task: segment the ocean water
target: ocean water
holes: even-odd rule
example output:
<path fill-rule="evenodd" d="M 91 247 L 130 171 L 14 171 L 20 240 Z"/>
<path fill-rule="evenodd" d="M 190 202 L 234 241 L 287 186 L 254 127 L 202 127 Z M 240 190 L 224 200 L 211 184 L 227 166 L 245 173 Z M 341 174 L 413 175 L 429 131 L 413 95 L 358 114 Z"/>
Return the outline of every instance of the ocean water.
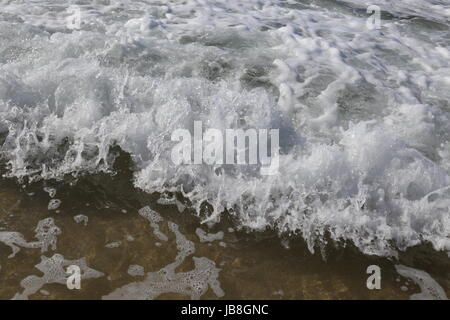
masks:
<path fill-rule="evenodd" d="M 114 148 L 118 147 L 131 157 L 132 180 L 135 187 L 149 193 L 175 193 L 187 201 L 183 202 L 209 226 L 226 218 L 233 220 L 235 228 L 248 231 L 275 230 L 284 235 L 301 235 L 312 252 L 330 241 L 343 245 L 351 241 L 362 253 L 391 257 L 410 247 L 429 242 L 436 251 L 450 252 L 450 2 L 443 0 L 360 1 L 314 0 L 295 1 L 221 0 L 116 1 L 112 0 L 32 0 L 24 1 L 0 0 L 0 129 L 1 159 L 5 164 L 4 175 L 23 183 L 100 173 L 114 174 Z M 230 128 L 280 129 L 280 173 L 270 176 L 261 175 L 259 166 L 174 165 L 170 156 L 174 144 L 169 137 L 178 128 L 192 129 L 194 121 L 202 121 L 205 126 L 222 130 Z M 381 7 L 381 29 L 367 28 L 367 6 L 372 3 Z"/>

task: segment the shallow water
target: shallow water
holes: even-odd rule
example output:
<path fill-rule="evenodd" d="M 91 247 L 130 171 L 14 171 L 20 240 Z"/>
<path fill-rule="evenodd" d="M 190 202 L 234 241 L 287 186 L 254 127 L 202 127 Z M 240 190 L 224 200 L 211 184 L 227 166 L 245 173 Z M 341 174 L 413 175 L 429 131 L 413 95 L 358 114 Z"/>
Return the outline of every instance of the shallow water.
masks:
<path fill-rule="evenodd" d="M 303 0 L 130 1 L 122 0 L 0 1 L 0 138 L 3 169 L 5 188 L 5 232 L 23 232 L 25 246 L 45 247 L 52 234 L 36 240 L 32 231 L 41 220 L 55 213 L 55 224 L 64 232 L 56 237 L 65 260 L 86 258 L 89 266 L 112 277 L 85 279 L 86 283 L 101 283 L 82 293 L 97 299 L 134 280 L 125 274 L 130 264 L 143 265 L 145 272 L 155 272 L 177 261 L 173 230 L 166 230 L 168 248 L 148 246 L 144 239 L 153 235 L 137 212 L 146 205 L 163 211 L 162 229 L 174 221 L 192 242 L 195 238 L 196 254 L 225 265 L 218 276 L 227 297 L 267 297 L 281 289 L 287 298 L 324 297 L 409 297 L 398 288 L 394 260 L 427 271 L 447 290 L 450 241 L 450 159 L 449 128 L 450 68 L 450 8 L 448 1 L 434 0 L 373 1 Z M 200 165 L 175 165 L 171 159 L 171 134 L 178 128 L 193 130 L 194 121 L 202 121 L 207 128 L 280 129 L 280 165 L 278 175 L 262 176 L 260 166 Z M 22 248 L 19 254 L 27 261 L 20 273 L 14 256 L 3 263 L 0 273 L 10 272 L 5 281 L 12 284 L 5 298 L 18 292 L 14 285 L 30 274 L 30 267 L 38 263 L 39 248 Z M 382 292 L 368 292 L 364 284 L 366 262 L 378 255 L 391 274 L 391 286 Z M 209 226 L 225 233 L 224 248 L 218 242 L 200 244 L 195 229 Z M 276 276 L 260 287 L 250 280 L 265 277 L 264 265 L 281 269 L 287 288 L 277 288 Z M 368 4 L 375 4 L 381 7 L 381 29 L 370 30 L 366 25 Z M 240 281 L 248 286 L 225 280 L 242 274 L 227 265 L 242 264 L 247 268 L 247 255 L 254 264 Z M 160 194 L 177 194 L 179 205 L 164 209 L 156 202 Z M 136 250 L 130 257 L 124 233 L 134 230 L 142 236 L 128 245 Z M 55 200 L 50 203 L 49 192 L 42 191 L 46 184 L 57 184 Z M 15 183 L 36 189 L 33 197 L 19 193 Z M 299 249 L 283 250 L 279 240 L 298 243 Z M 87 227 L 74 222 L 72 217 L 81 214 L 88 216 Z M 117 164 L 119 151 L 128 154 L 126 165 Z M 16 214 L 10 218 L 8 209 L 20 200 Z M 234 235 L 227 232 L 228 226 L 240 231 Z M 182 263 L 193 263 L 191 254 Z M 299 290 L 296 282 L 291 279 L 301 277 Z M 128 214 L 118 214 L 119 208 L 127 210 Z M 109 175 L 122 177 L 111 182 Z M 339 260 L 348 253 L 350 261 Z M 131 261 L 138 256 L 149 260 Z M 180 214 L 180 205 L 188 207 Z M 208 291 L 203 297 L 215 297 Z"/>
<path fill-rule="evenodd" d="M 20 232 L 28 242 L 35 241 L 35 228 L 40 220 L 51 217 L 61 233 L 56 235 L 56 248 L 43 252 L 38 248 L 21 248 L 15 257 L 8 258 L 12 250 L 0 241 L 0 299 L 24 298 L 21 280 L 33 275 L 40 277 L 44 274 L 35 267 L 43 257 L 50 258 L 59 253 L 67 260 L 86 259 L 86 266 L 104 274 L 98 277 L 81 280 L 81 290 L 67 290 L 65 273 L 60 283 L 44 284 L 26 298 L 33 299 L 56 299 L 145 298 L 168 299 L 192 298 L 215 299 L 408 299 L 415 294 L 427 294 L 430 290 L 422 290 L 417 279 L 399 275 L 395 266 L 400 264 L 428 272 L 448 297 L 450 293 L 449 261 L 444 253 L 438 254 L 429 246 L 410 249 L 401 255 L 400 260 L 364 256 L 352 245 L 342 248 L 327 247 L 320 253 L 312 255 L 300 237 L 281 240 L 275 231 L 252 233 L 230 229 L 235 227 L 232 221 L 223 221 L 210 229 L 191 213 L 187 212 L 180 213 L 176 205 L 162 205 L 158 194 L 149 195 L 133 188 L 128 170 L 118 170 L 119 174 L 113 177 L 102 175 L 82 178 L 74 184 L 51 181 L 44 187 L 41 182 L 23 187 L 10 180 L 0 180 L 0 234 L 6 230 Z M 190 273 L 202 284 L 202 269 L 194 265 L 195 258 L 203 258 L 215 264 L 219 291 L 213 290 L 210 284 L 204 284 L 197 297 L 191 291 L 182 291 L 170 281 L 151 281 L 159 271 L 179 261 L 180 250 L 177 246 L 175 234 L 169 227 L 170 222 L 178 224 L 179 233 L 195 246 L 194 252 L 185 256 L 174 271 L 183 280 L 183 273 Z M 381 269 L 381 290 L 369 290 L 366 286 L 368 265 L 378 265 Z M 166 241 L 154 232 L 149 219 L 139 213 L 139 209 L 148 205 L 160 214 L 161 220 L 156 220 L 160 232 L 167 236 Z M 61 205 L 55 210 L 48 210 L 48 203 L 53 199 L 61 199 Z M 210 235 L 223 231 L 223 237 L 199 236 L 198 227 Z M 73 219 L 81 214 L 88 218 L 87 223 Z M 138 269 L 137 275 L 129 271 L 131 265 Z M 137 288 L 133 294 L 123 288 Z M 52 188 L 57 191 L 49 193 Z"/>

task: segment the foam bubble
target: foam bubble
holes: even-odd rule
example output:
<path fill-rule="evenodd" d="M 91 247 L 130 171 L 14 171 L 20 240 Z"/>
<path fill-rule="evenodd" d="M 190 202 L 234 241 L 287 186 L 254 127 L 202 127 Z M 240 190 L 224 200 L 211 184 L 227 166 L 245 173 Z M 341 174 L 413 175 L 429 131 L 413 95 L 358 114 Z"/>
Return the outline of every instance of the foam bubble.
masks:
<path fill-rule="evenodd" d="M 56 283 L 66 285 L 67 279 L 67 275 L 65 267 L 72 265 L 78 266 L 81 270 L 81 279 L 98 278 L 103 276 L 104 274 L 87 266 L 85 258 L 82 258 L 78 260 L 66 260 L 61 254 L 55 254 L 49 258 L 41 255 L 41 262 L 35 266 L 38 270 L 42 272 L 42 276 L 31 275 L 23 279 L 20 283 L 24 289 L 22 293 L 17 293 L 13 298 L 13 300 L 28 300 L 29 297 L 40 290 L 45 284 Z"/>
<path fill-rule="evenodd" d="M 164 220 L 156 211 L 152 210 L 147 206 L 145 207 L 140 209 L 139 212 L 140 215 L 145 218 L 149 221 L 151 226 L 153 229 L 153 233 L 159 240 L 163 241 L 167 241 L 169 239 L 168 238 L 165 234 L 160 231 L 158 223 L 164 221 Z"/>
<path fill-rule="evenodd" d="M 29 248 L 40 248 L 42 253 L 48 251 L 49 247 L 53 250 L 56 250 L 57 246 L 57 235 L 61 234 L 60 228 L 55 225 L 53 218 L 49 217 L 39 221 L 35 229 L 35 237 L 39 241 L 31 242 L 27 242 L 24 237 L 21 233 L 17 232 L 4 231 L 0 232 L 0 241 L 12 249 L 12 253 L 7 258 L 12 258 L 20 251 L 20 247 Z"/>
<path fill-rule="evenodd" d="M 44 191 L 48 193 L 51 198 L 54 198 L 56 194 L 56 189 L 54 188 L 48 187 L 44 187 Z"/>
<path fill-rule="evenodd" d="M 169 197 L 162 195 L 157 201 L 158 204 L 165 205 L 175 205 L 180 213 L 181 213 L 185 210 L 186 206 L 174 196 L 173 197 Z"/>
<path fill-rule="evenodd" d="M 412 300 L 448 300 L 445 292 L 439 284 L 426 272 L 402 265 L 395 265 L 396 269 L 399 274 L 404 277 L 409 278 L 415 282 L 420 288 L 421 292 L 411 295 L 410 298 Z"/>
<path fill-rule="evenodd" d="M 130 265 L 128 269 L 127 273 L 132 276 L 141 276 L 145 275 L 144 268 L 142 266 L 138 265 Z"/>
<path fill-rule="evenodd" d="M 58 209 L 61 204 L 61 200 L 57 199 L 51 199 L 48 205 L 48 210 L 54 210 Z"/>
<path fill-rule="evenodd" d="M 138 300 L 146 299 L 149 300 L 154 299 L 164 293 L 177 293 L 187 295 L 192 299 L 199 299 L 210 288 L 218 297 L 222 297 L 224 293 L 220 286 L 218 278 L 220 269 L 216 268 L 215 262 L 203 257 L 193 257 L 194 269 L 187 272 L 176 272 L 176 268 L 180 266 L 187 258 L 195 252 L 195 247 L 194 243 L 186 238 L 179 230 L 179 225 L 169 221 L 168 224 L 169 228 L 175 236 L 178 251 L 176 256 L 175 261 L 156 272 L 150 272 L 146 274 L 146 278 L 140 282 L 133 282 L 117 289 L 101 298 L 105 300 L 127 299 Z M 139 272 L 144 270 L 139 268 Z M 137 267 L 133 267 L 133 271 Z"/>
<path fill-rule="evenodd" d="M 74 221 L 77 223 L 82 223 L 86 226 L 88 223 L 89 218 L 86 216 L 81 214 L 79 215 L 74 216 Z"/>
<path fill-rule="evenodd" d="M 114 241 L 116 242 L 111 242 L 105 245 L 106 248 L 116 248 L 121 246 L 122 244 L 122 242 L 120 241 Z"/>
<path fill-rule="evenodd" d="M 216 233 L 206 233 L 203 229 L 199 228 L 197 228 L 195 232 L 199 238 L 200 242 L 204 243 L 205 242 L 212 242 L 218 240 L 222 240 L 224 236 L 224 232 L 220 231 Z"/>

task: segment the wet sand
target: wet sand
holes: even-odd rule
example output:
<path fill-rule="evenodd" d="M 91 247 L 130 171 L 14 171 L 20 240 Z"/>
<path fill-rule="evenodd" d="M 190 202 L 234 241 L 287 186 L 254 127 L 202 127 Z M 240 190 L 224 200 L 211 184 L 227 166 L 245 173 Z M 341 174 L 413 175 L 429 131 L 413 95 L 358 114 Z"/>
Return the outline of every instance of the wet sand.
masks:
<path fill-rule="evenodd" d="M 0 231 L 19 231 L 28 242 L 36 241 L 34 231 L 39 221 L 51 216 L 62 232 L 57 237 L 57 248 L 43 253 L 37 248 L 21 248 L 14 258 L 8 258 L 12 249 L 0 242 L 0 299 L 10 299 L 23 290 L 20 281 L 30 275 L 42 276 L 42 272 L 35 268 L 43 256 L 50 257 L 57 253 L 70 260 L 85 258 L 88 266 L 105 274 L 99 278 L 83 279 L 80 290 L 68 290 L 65 285 L 57 283 L 45 285 L 29 299 L 98 299 L 129 283 L 143 281 L 146 276 L 138 275 L 133 276 L 127 273 L 130 264 L 142 266 L 146 273 L 157 271 L 173 262 L 178 252 L 174 235 L 168 228 L 168 220 L 176 223 L 184 236 L 195 244 L 195 252 L 187 257 L 178 268 L 176 272 L 186 272 L 194 269 L 193 257 L 204 257 L 215 262 L 216 267 L 220 269 L 218 279 L 225 295 L 218 297 L 210 287 L 200 299 L 407 299 L 421 289 L 409 279 L 399 276 L 395 269 L 395 264 L 402 264 L 428 272 L 450 296 L 449 257 L 444 253 L 437 253 L 426 245 L 410 249 L 399 256 L 399 261 L 363 255 L 349 243 L 344 247 L 330 245 L 312 255 L 302 240 L 295 235 L 281 239 L 274 231 L 254 232 L 243 230 L 230 231 L 237 228 L 231 220 L 222 221 L 211 228 L 200 224 L 200 219 L 187 209 L 180 213 L 176 205 L 162 205 L 157 202 L 160 196 L 146 194 L 132 187 L 129 161 L 126 156 L 121 156 L 116 164 L 117 174 L 113 176 L 105 174 L 29 184 L 20 184 L 15 181 L 6 179 L 0 180 Z M 166 220 L 159 224 L 161 231 L 168 236 L 168 241 L 161 241 L 154 234 L 150 222 L 138 214 L 138 210 L 146 205 L 160 214 Z M 379 265 L 382 271 L 381 290 L 369 290 L 366 286 L 366 268 L 373 264 Z M 196 228 L 201 228 L 208 233 L 224 232 L 224 239 L 201 243 Z M 56 189 L 55 199 L 62 200 L 58 210 L 49 210 L 48 205 L 51 198 L 43 187 L 52 187 Z M 183 299 L 191 297 L 178 293 L 163 293 L 156 299 Z M 89 218 L 87 225 L 75 222 L 73 217 L 82 214 Z M 111 249 L 104 246 L 113 243 Z"/>

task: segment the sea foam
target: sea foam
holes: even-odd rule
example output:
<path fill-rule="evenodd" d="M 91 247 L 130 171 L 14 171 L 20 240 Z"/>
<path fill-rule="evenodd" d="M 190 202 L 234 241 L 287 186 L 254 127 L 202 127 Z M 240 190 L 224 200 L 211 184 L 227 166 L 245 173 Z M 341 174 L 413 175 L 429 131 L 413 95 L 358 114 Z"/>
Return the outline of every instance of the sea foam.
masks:
<path fill-rule="evenodd" d="M 0 137 L 2 157 L 8 164 L 7 176 L 34 180 L 60 178 L 67 174 L 111 172 L 114 158 L 109 151 L 113 145 L 132 155 L 135 186 L 149 192 L 177 192 L 187 198 L 198 213 L 206 200 L 213 208 L 202 220 L 206 222 L 218 222 L 225 209 L 240 226 L 254 231 L 273 227 L 281 232 L 301 234 L 312 250 L 328 236 L 334 240 L 350 240 L 367 254 L 390 255 L 423 242 L 430 242 L 436 250 L 450 250 L 449 179 L 450 162 L 449 123 L 450 78 L 448 29 L 450 6 L 444 1 L 369 1 L 382 9 L 382 29 L 367 30 L 366 1 L 342 1 L 175 1 L 51 1 L 38 0 L 20 3 L 12 1 L 0 4 Z M 229 128 L 280 129 L 280 168 L 277 176 L 261 176 L 258 166 L 176 166 L 170 161 L 171 133 L 180 127 L 192 130 L 194 121 L 201 121 L 209 127 L 223 130 Z M 77 5 L 81 13 L 81 27 L 73 30 L 67 23 L 70 5 Z"/>

